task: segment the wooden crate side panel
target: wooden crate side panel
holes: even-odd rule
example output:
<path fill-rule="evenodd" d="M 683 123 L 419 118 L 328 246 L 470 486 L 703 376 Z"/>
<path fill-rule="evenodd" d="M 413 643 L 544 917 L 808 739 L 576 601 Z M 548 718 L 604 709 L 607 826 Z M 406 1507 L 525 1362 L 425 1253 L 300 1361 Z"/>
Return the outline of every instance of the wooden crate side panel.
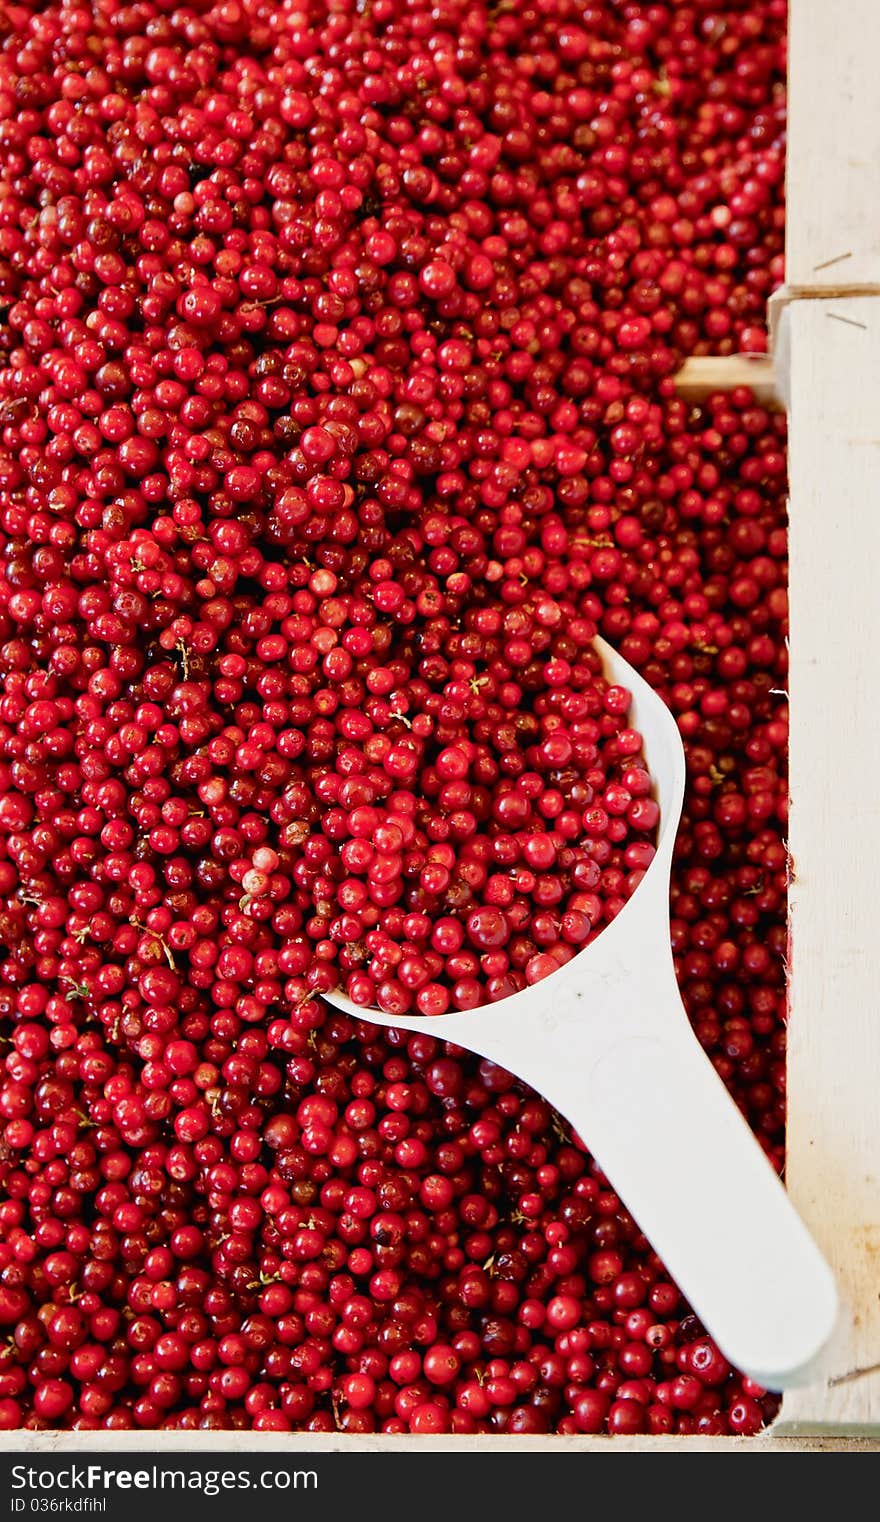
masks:
<path fill-rule="evenodd" d="M 786 280 L 791 288 L 874 286 L 880 291 L 880 114 L 876 63 L 880 29 L 880 4 L 872 0 L 789 0 L 787 179 Z"/>
<path fill-rule="evenodd" d="M 786 1395 L 778 1431 L 814 1431 L 828 1426 L 856 1431 L 880 1425 L 880 998 L 877 947 L 880 942 L 880 625 L 880 401 L 880 297 L 793 302 L 786 315 L 790 340 L 791 722 L 790 762 L 792 782 L 790 844 L 792 853 L 787 1173 L 789 1191 L 837 1274 L 845 1309 L 825 1382 Z"/>

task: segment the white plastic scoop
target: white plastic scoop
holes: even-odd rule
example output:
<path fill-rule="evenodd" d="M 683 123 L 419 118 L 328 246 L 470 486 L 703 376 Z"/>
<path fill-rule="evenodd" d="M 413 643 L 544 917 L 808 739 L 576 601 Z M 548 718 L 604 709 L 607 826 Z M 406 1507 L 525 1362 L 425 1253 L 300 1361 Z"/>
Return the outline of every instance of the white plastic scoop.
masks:
<path fill-rule="evenodd" d="M 673 715 L 637 672 L 603 641 L 596 640 L 608 678 L 632 692 L 632 724 L 641 732 L 661 811 L 658 850 L 634 896 L 597 939 L 548 978 L 495 1004 L 433 1018 L 392 1016 L 357 1005 L 338 991 L 325 997 L 361 1020 L 430 1034 L 484 1056 L 518 1076 L 558 1108 L 594 1152 L 601 1167 L 724 1354 L 740 1369 L 768 1388 L 778 1390 L 809 1378 L 837 1320 L 837 1296 L 832 1274 L 739 1111 L 691 1031 L 676 983 L 670 941 L 668 905 L 670 866 L 685 788 L 685 757 Z"/>

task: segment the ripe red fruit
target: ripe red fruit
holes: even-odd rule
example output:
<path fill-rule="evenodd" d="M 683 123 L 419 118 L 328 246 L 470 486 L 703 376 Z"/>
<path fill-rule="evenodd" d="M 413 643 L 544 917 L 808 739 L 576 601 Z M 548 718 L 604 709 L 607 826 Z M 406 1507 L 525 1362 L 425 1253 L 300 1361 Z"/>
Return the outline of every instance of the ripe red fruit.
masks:
<path fill-rule="evenodd" d="M 0 1307 L 0 1428 L 514 1434 L 758 1431 L 774 1402 L 728 1367 L 682 1301 L 598 1167 L 544 1102 L 499 1068 L 437 1041 L 431 1017 L 503 998 L 553 972 L 621 911 L 653 860 L 658 811 L 626 691 L 604 681 L 594 639 L 610 639 L 672 706 L 687 747 L 689 782 L 671 888 L 673 951 L 697 1037 L 778 1163 L 783 1151 L 787 852 L 784 424 L 742 391 L 689 408 L 670 380 L 684 354 L 763 348 L 766 297 L 782 277 L 783 0 L 726 9 L 721 27 L 692 7 L 343 0 L 308 17 L 256 0 L 210 6 L 25 3 L 0 49 Z M 342 985 L 357 1004 L 425 1017 L 420 1033 L 383 1032 L 326 1006 L 321 995 Z"/>

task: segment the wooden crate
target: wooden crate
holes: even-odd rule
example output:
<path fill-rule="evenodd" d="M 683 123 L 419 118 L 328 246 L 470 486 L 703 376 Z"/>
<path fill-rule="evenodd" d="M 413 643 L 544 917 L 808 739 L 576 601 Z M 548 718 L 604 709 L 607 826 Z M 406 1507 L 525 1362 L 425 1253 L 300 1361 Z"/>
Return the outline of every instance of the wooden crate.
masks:
<path fill-rule="evenodd" d="M 874 0 L 850 0 L 842 9 L 826 0 L 790 0 L 786 262 L 787 284 L 770 302 L 776 376 L 759 363 L 761 384 L 787 402 L 789 414 L 790 543 L 791 854 L 787 1178 L 789 1190 L 837 1275 L 843 1306 L 841 1329 L 821 1382 L 786 1394 L 769 1442 L 783 1444 L 794 1434 L 836 1434 L 844 1447 L 854 1434 L 880 1434 L 880 1108 L 873 1087 L 880 1070 L 880 1019 L 875 1014 L 876 946 L 873 911 L 880 886 L 880 811 L 868 783 L 880 739 L 880 718 L 873 704 L 880 609 L 873 582 L 880 546 L 880 103 L 872 77 L 873 46 L 880 42 L 880 9 Z M 686 380 L 691 395 L 699 394 L 693 363 Z M 718 385 L 709 362 L 704 381 Z"/>
<path fill-rule="evenodd" d="M 840 1335 L 822 1381 L 786 1394 L 774 1428 L 755 1439 L 667 1437 L 454 1438 L 212 1433 L 0 1433 L 0 1451 L 124 1450 L 134 1452 L 229 1451 L 476 1450 L 633 1452 L 638 1451 L 880 1451 L 880 1095 L 880 1009 L 874 1010 L 880 958 L 875 952 L 875 912 L 880 912 L 880 790 L 874 791 L 873 767 L 880 754 L 880 717 L 873 705 L 880 622 L 874 579 L 880 560 L 880 103 L 872 66 L 880 51 L 879 0 L 790 0 L 787 285 L 770 303 L 776 360 L 690 361 L 680 386 L 692 399 L 730 385 L 753 384 L 764 400 L 788 403 L 791 540 L 791 926 L 787 1173 L 791 1194 L 837 1274 L 844 1307 Z"/>

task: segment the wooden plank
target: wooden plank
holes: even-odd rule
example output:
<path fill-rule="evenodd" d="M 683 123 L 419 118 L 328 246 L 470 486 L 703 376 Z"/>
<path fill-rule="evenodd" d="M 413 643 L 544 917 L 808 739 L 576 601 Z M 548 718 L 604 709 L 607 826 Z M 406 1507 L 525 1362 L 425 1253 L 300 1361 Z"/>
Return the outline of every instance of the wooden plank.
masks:
<path fill-rule="evenodd" d="M 483 1436 L 433 1436 L 250 1432 L 191 1432 L 163 1431 L 157 1442 L 157 1431 L 80 1432 L 23 1430 L 0 1433 L 0 1453 L 14 1455 L 80 1453 L 159 1455 L 164 1462 L 170 1454 L 192 1452 L 217 1453 L 218 1458 L 233 1453 L 326 1454 L 356 1452 L 444 1452 L 577 1453 L 616 1454 L 638 1452 L 732 1452 L 743 1454 L 774 1452 L 880 1452 L 880 1440 L 844 1436 L 779 1437 L 775 1428 L 753 1438 L 735 1438 L 696 1436 Z"/>
<path fill-rule="evenodd" d="M 686 360 L 674 378 L 677 393 L 687 401 L 698 402 L 715 393 L 732 390 L 738 387 L 747 387 L 753 390 L 758 401 L 766 407 L 779 411 L 784 405 L 778 393 L 773 357 L 765 354 L 738 354 L 727 356 L 692 356 Z"/>
<path fill-rule="evenodd" d="M 876 63 L 880 46 L 880 4 L 875 0 L 847 0 L 841 5 L 828 0 L 789 0 L 789 94 L 788 98 L 786 280 L 793 290 L 816 288 L 841 291 L 863 286 L 880 287 L 880 109 L 878 105 Z"/>
<path fill-rule="evenodd" d="M 846 1310 L 824 1380 L 785 1397 L 777 1432 L 880 1431 L 880 1060 L 880 961 L 877 917 L 880 910 L 880 790 L 875 779 L 880 746 L 880 600 L 877 595 L 877 567 L 880 563 L 880 296 L 794 302 L 786 311 L 790 404 L 791 804 L 790 845 L 792 853 L 787 1178 L 791 1195 L 835 1271 Z"/>

